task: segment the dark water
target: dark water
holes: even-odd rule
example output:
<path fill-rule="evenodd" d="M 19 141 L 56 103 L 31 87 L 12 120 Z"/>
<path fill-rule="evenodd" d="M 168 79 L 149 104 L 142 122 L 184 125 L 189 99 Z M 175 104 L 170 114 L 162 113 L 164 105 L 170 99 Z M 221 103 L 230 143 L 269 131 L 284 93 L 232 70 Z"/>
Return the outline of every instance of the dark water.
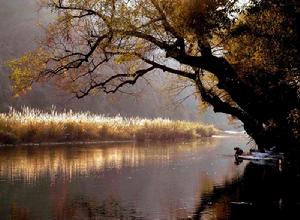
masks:
<path fill-rule="evenodd" d="M 295 175 L 296 171 L 286 172 L 276 165 L 265 165 L 248 163 L 244 162 L 238 165 L 234 163 L 232 147 L 246 145 L 247 138 L 215 138 L 210 140 L 184 143 L 150 143 L 146 144 L 124 143 L 116 143 L 80 146 L 52 146 L 0 148 L 0 219 L 67 219 L 211 219 L 296 219 L 300 212 L 299 182 L 299 176 Z M 297 214 L 295 218 L 285 218 L 293 214 Z"/>

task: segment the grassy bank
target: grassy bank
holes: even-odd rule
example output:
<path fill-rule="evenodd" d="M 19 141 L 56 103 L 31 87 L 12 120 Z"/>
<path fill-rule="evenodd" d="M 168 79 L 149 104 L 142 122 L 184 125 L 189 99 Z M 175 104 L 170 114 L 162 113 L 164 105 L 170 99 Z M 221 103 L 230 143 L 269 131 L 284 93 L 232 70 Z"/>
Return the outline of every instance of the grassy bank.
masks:
<path fill-rule="evenodd" d="M 0 114 L 0 144 L 30 143 L 53 142 L 80 141 L 109 141 L 132 140 L 144 141 L 147 140 L 163 140 L 186 139 L 191 139 L 201 137 L 209 137 L 219 132 L 211 125 L 206 125 L 198 123 L 183 121 L 175 121 L 159 118 L 155 119 L 131 118 L 126 118 L 118 116 L 114 117 L 107 117 L 103 115 L 92 114 L 88 112 L 80 113 L 67 112 L 59 113 L 54 110 L 50 112 L 43 112 L 39 110 L 27 108 L 23 108 L 21 112 L 11 109 L 9 113 Z"/>

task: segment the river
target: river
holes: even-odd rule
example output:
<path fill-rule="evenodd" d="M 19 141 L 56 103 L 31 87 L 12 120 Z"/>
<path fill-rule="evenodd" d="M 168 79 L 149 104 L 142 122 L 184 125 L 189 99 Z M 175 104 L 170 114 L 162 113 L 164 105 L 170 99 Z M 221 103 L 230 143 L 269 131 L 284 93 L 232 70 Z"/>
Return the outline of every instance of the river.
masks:
<path fill-rule="evenodd" d="M 163 143 L 112 143 L 77 145 L 30 146 L 2 147 L 0 151 L 0 219 L 31 219 L 79 219 L 208 219 L 271 219 L 285 217 L 290 214 L 297 214 L 300 207 L 299 191 L 293 191 L 299 182 L 298 175 L 292 175 L 290 189 L 284 181 L 288 178 L 277 164 L 253 164 L 245 161 L 240 164 L 236 164 L 233 155 L 233 149 L 236 145 L 244 147 L 249 140 L 245 137 L 233 137 L 214 138 L 189 142 Z"/>

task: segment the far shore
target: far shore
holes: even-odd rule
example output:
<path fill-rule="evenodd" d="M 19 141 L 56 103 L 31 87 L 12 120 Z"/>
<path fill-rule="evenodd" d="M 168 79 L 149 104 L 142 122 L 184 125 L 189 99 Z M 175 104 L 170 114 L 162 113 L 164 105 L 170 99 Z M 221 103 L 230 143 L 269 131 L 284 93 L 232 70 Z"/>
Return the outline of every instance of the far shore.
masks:
<path fill-rule="evenodd" d="M 148 140 L 138 141 L 133 139 L 129 140 L 110 140 L 90 141 L 79 141 L 59 142 L 47 142 L 33 143 L 35 142 L 29 143 L 25 143 L 5 144 L 0 144 L 0 148 L 3 147 L 12 147 L 33 146 L 31 147 L 38 146 L 52 146 L 73 145 L 87 145 L 108 144 L 113 144 L 132 143 L 136 144 L 159 143 L 171 143 L 186 142 L 203 141 L 207 141 L 215 138 L 224 137 L 222 136 L 217 135 L 213 135 L 210 137 L 201 137 L 190 139 L 183 139 L 163 140 Z"/>
<path fill-rule="evenodd" d="M 24 108 L 20 111 L 12 109 L 7 113 L 0 114 L 0 146 L 9 145 L 36 145 L 53 143 L 55 144 L 78 143 L 86 143 L 90 142 L 95 143 L 107 142 L 162 141 L 187 140 L 210 137 L 214 135 L 220 134 L 220 131 L 213 126 L 197 122 L 174 120 L 159 118 L 151 119 L 137 118 L 128 118 L 119 116 L 109 117 L 102 115 L 92 114 L 88 112 L 74 113 L 72 111 L 59 113 L 55 111 L 45 112 L 36 109 Z"/>

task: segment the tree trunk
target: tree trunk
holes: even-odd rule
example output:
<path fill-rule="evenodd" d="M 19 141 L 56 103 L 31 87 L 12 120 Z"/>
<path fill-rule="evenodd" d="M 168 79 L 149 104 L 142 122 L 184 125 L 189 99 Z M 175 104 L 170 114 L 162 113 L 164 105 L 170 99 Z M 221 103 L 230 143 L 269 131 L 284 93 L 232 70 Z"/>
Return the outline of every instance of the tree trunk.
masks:
<path fill-rule="evenodd" d="M 204 87 L 201 80 L 201 76 L 198 71 L 195 81 L 198 89 L 201 95 L 202 99 L 212 105 L 215 112 L 219 112 L 229 114 L 237 118 L 244 124 L 244 128 L 247 133 L 256 143 L 259 149 L 269 149 L 274 146 L 281 151 L 289 151 L 299 145 L 299 141 L 293 135 L 292 129 L 287 122 L 287 116 L 285 106 L 278 109 L 274 109 L 273 112 L 269 112 L 270 107 L 273 105 L 272 101 L 279 101 L 278 105 L 282 104 L 286 105 L 278 100 L 272 100 L 271 104 L 267 103 L 262 104 L 269 107 L 267 109 L 258 104 L 265 98 L 255 94 L 254 91 L 243 91 L 247 90 L 247 86 L 242 84 L 239 80 L 236 74 L 232 72 L 233 68 L 227 68 L 226 65 L 224 70 L 224 62 L 220 65 L 213 67 L 219 70 L 216 75 L 219 80 L 218 88 L 221 84 L 221 88 L 228 92 L 236 104 L 232 104 L 225 101 L 217 95 Z M 264 123 L 269 120 L 274 121 L 275 126 L 269 126 Z M 272 117 L 275 115 L 279 115 L 281 117 Z M 232 79 L 227 79 L 229 75 Z"/>

